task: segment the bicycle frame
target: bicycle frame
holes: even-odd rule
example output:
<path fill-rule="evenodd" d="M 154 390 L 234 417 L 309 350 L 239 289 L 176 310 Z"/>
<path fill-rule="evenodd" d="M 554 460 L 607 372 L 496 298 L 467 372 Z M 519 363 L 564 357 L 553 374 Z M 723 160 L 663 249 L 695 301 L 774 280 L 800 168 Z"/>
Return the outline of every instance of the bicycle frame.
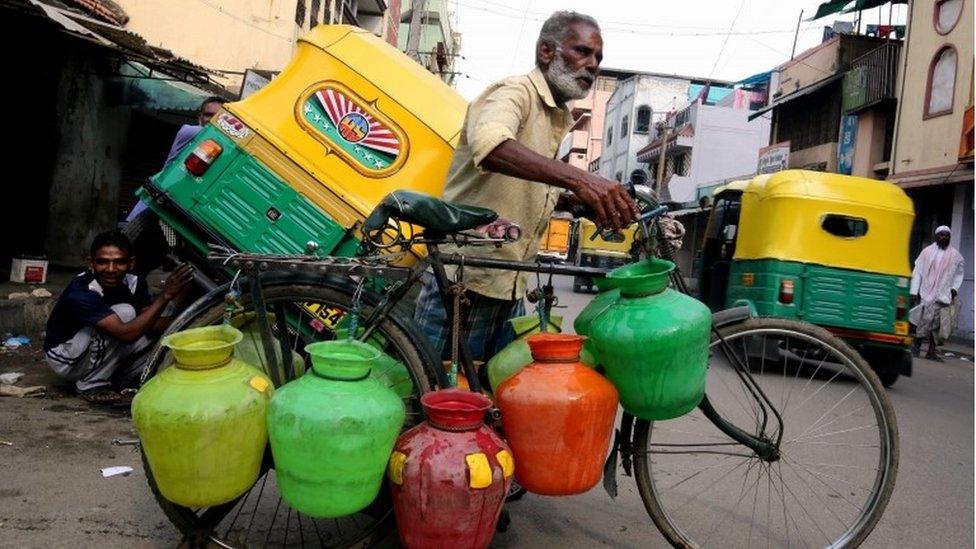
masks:
<path fill-rule="evenodd" d="M 411 267 L 398 267 L 367 259 L 272 256 L 249 254 L 210 255 L 210 262 L 216 266 L 235 269 L 247 274 L 254 282 L 251 289 L 255 308 L 264 307 L 261 286 L 261 274 L 270 271 L 307 272 L 367 277 L 380 276 L 394 281 L 381 300 L 358 326 L 365 329 L 357 338 L 362 341 L 367 340 L 392 311 L 394 307 L 421 278 L 429 267 L 437 283 L 448 318 L 454 318 L 453 301 L 449 293 L 452 284 L 444 266 L 479 267 L 520 272 L 604 278 L 608 271 L 599 268 L 561 265 L 549 263 L 511 261 L 454 253 L 446 254 L 440 251 L 439 245 L 450 241 L 446 238 L 419 238 L 418 242 L 426 245 L 428 254 Z M 758 387 L 747 367 L 742 364 L 736 355 L 730 354 L 743 383 L 762 408 L 770 407 L 780 423 L 779 435 L 775 441 L 765 435 L 765 420 L 758 436 L 743 430 L 726 420 L 713 408 L 706 395 L 698 408 L 721 432 L 754 451 L 760 458 L 772 461 L 778 459 L 778 448 L 782 432 L 782 421 L 777 411 Z M 481 392 L 481 386 L 466 339 L 466 330 L 462 324 L 459 334 L 458 360 L 471 390 Z M 258 318 L 261 323 L 262 342 L 269 359 L 274 359 L 272 336 L 267 323 L 267 316 L 259 313 Z M 446 372 L 437 366 L 436 373 L 439 386 L 445 387 L 449 385 Z M 678 290 L 688 292 L 682 283 L 677 283 Z"/>

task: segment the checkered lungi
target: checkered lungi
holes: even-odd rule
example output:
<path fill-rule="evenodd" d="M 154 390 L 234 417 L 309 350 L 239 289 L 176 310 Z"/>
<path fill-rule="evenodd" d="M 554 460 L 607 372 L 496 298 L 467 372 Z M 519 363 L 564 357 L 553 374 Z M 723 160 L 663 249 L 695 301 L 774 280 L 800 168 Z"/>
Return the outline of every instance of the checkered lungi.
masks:
<path fill-rule="evenodd" d="M 461 320 L 468 333 L 467 342 L 474 360 L 485 361 L 514 339 L 514 332 L 507 320 L 525 314 L 523 299 L 513 300 L 498 300 L 469 291 L 465 294 L 471 305 L 464 308 Z M 414 317 L 435 351 L 444 360 L 451 360 L 450 334 L 451 322 L 445 310 L 441 295 L 433 276 L 430 272 L 424 274 L 424 279 L 415 310 Z"/>

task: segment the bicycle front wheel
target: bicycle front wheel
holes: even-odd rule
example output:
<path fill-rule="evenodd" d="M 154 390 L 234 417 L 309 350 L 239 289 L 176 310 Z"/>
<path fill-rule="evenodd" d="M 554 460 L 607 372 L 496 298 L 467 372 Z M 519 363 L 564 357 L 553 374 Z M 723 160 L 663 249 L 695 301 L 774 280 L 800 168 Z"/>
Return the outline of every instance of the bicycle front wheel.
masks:
<path fill-rule="evenodd" d="M 728 347 L 716 336 L 712 338 L 706 395 L 720 416 L 736 427 L 757 436 L 763 433 L 774 442 L 780 433 L 774 417 L 764 410 L 733 367 L 733 353 L 750 371 L 757 384 L 784 418 L 778 456 L 765 458 L 724 434 L 698 409 L 678 419 L 658 422 L 639 421 L 635 429 L 634 450 L 638 488 L 647 510 L 660 531 L 675 547 L 787 547 L 791 546 L 856 547 L 867 537 L 884 511 L 894 486 L 898 461 L 898 439 L 894 411 L 875 373 L 852 348 L 825 330 L 808 323 L 772 318 L 750 319 L 719 330 Z"/>
<path fill-rule="evenodd" d="M 190 509 L 168 501 L 158 490 L 150 467 L 145 467 L 148 482 L 161 509 L 192 546 L 246 547 L 267 546 L 366 547 L 374 544 L 389 534 L 394 525 L 391 503 L 385 488 L 371 505 L 358 513 L 335 519 L 318 519 L 304 515 L 289 507 L 277 487 L 273 459 L 268 448 L 260 476 L 252 489 L 235 500 L 212 508 Z M 284 383 L 299 375 L 310 360 L 303 350 L 307 343 L 336 338 L 335 324 L 352 308 L 352 294 L 342 288 L 325 285 L 294 284 L 286 280 L 263 285 L 263 292 L 278 363 L 276 383 Z M 420 335 L 412 327 L 411 321 L 392 314 L 381 322 L 370 341 L 396 360 L 401 368 L 391 372 L 378 372 L 380 380 L 402 397 L 406 411 L 405 429 L 419 423 L 423 417 L 418 397 L 431 389 L 435 382 L 432 361 Z M 178 329 L 218 324 L 229 321 L 236 325 L 254 321 L 254 309 L 249 292 L 241 296 L 239 307 L 230 312 L 221 299 L 195 305 L 189 318 L 182 318 Z M 158 349 L 147 369 L 147 374 L 153 374 L 171 362 L 168 352 Z M 362 316 L 368 315 L 376 299 L 363 299 Z M 287 354 L 292 354 L 290 368 L 280 368 Z M 252 335 L 252 347 L 260 348 L 260 340 Z M 251 352 L 252 360 L 267 360 L 256 354 L 261 351 Z M 267 369 L 268 364 L 254 364 Z"/>

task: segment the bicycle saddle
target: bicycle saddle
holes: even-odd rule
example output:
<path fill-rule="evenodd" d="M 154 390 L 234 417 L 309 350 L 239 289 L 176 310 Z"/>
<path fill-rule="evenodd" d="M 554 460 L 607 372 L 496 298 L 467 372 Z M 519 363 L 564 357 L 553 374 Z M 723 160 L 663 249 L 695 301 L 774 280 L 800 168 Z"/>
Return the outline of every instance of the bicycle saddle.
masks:
<path fill-rule="evenodd" d="M 498 218 L 498 214 L 490 209 L 447 202 L 426 194 L 413 191 L 399 190 L 385 196 L 364 222 L 363 231 L 368 234 L 385 228 L 390 218 L 406 222 L 423 227 L 429 231 L 439 233 L 452 233 L 472 229 L 491 222 Z"/>

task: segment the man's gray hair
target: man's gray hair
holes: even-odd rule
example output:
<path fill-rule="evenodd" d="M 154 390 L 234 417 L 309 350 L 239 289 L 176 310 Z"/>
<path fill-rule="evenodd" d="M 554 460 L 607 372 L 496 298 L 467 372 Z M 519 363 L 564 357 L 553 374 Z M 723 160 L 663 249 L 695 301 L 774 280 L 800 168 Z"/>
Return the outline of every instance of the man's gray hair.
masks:
<path fill-rule="evenodd" d="M 543 44 L 548 44 L 554 49 L 558 47 L 566 37 L 572 25 L 581 23 L 594 27 L 598 32 L 600 29 L 599 25 L 593 17 L 573 11 L 557 11 L 552 14 L 544 23 L 539 35 L 536 46 L 536 64 L 539 65 L 540 61 L 538 53 L 539 47 Z"/>

